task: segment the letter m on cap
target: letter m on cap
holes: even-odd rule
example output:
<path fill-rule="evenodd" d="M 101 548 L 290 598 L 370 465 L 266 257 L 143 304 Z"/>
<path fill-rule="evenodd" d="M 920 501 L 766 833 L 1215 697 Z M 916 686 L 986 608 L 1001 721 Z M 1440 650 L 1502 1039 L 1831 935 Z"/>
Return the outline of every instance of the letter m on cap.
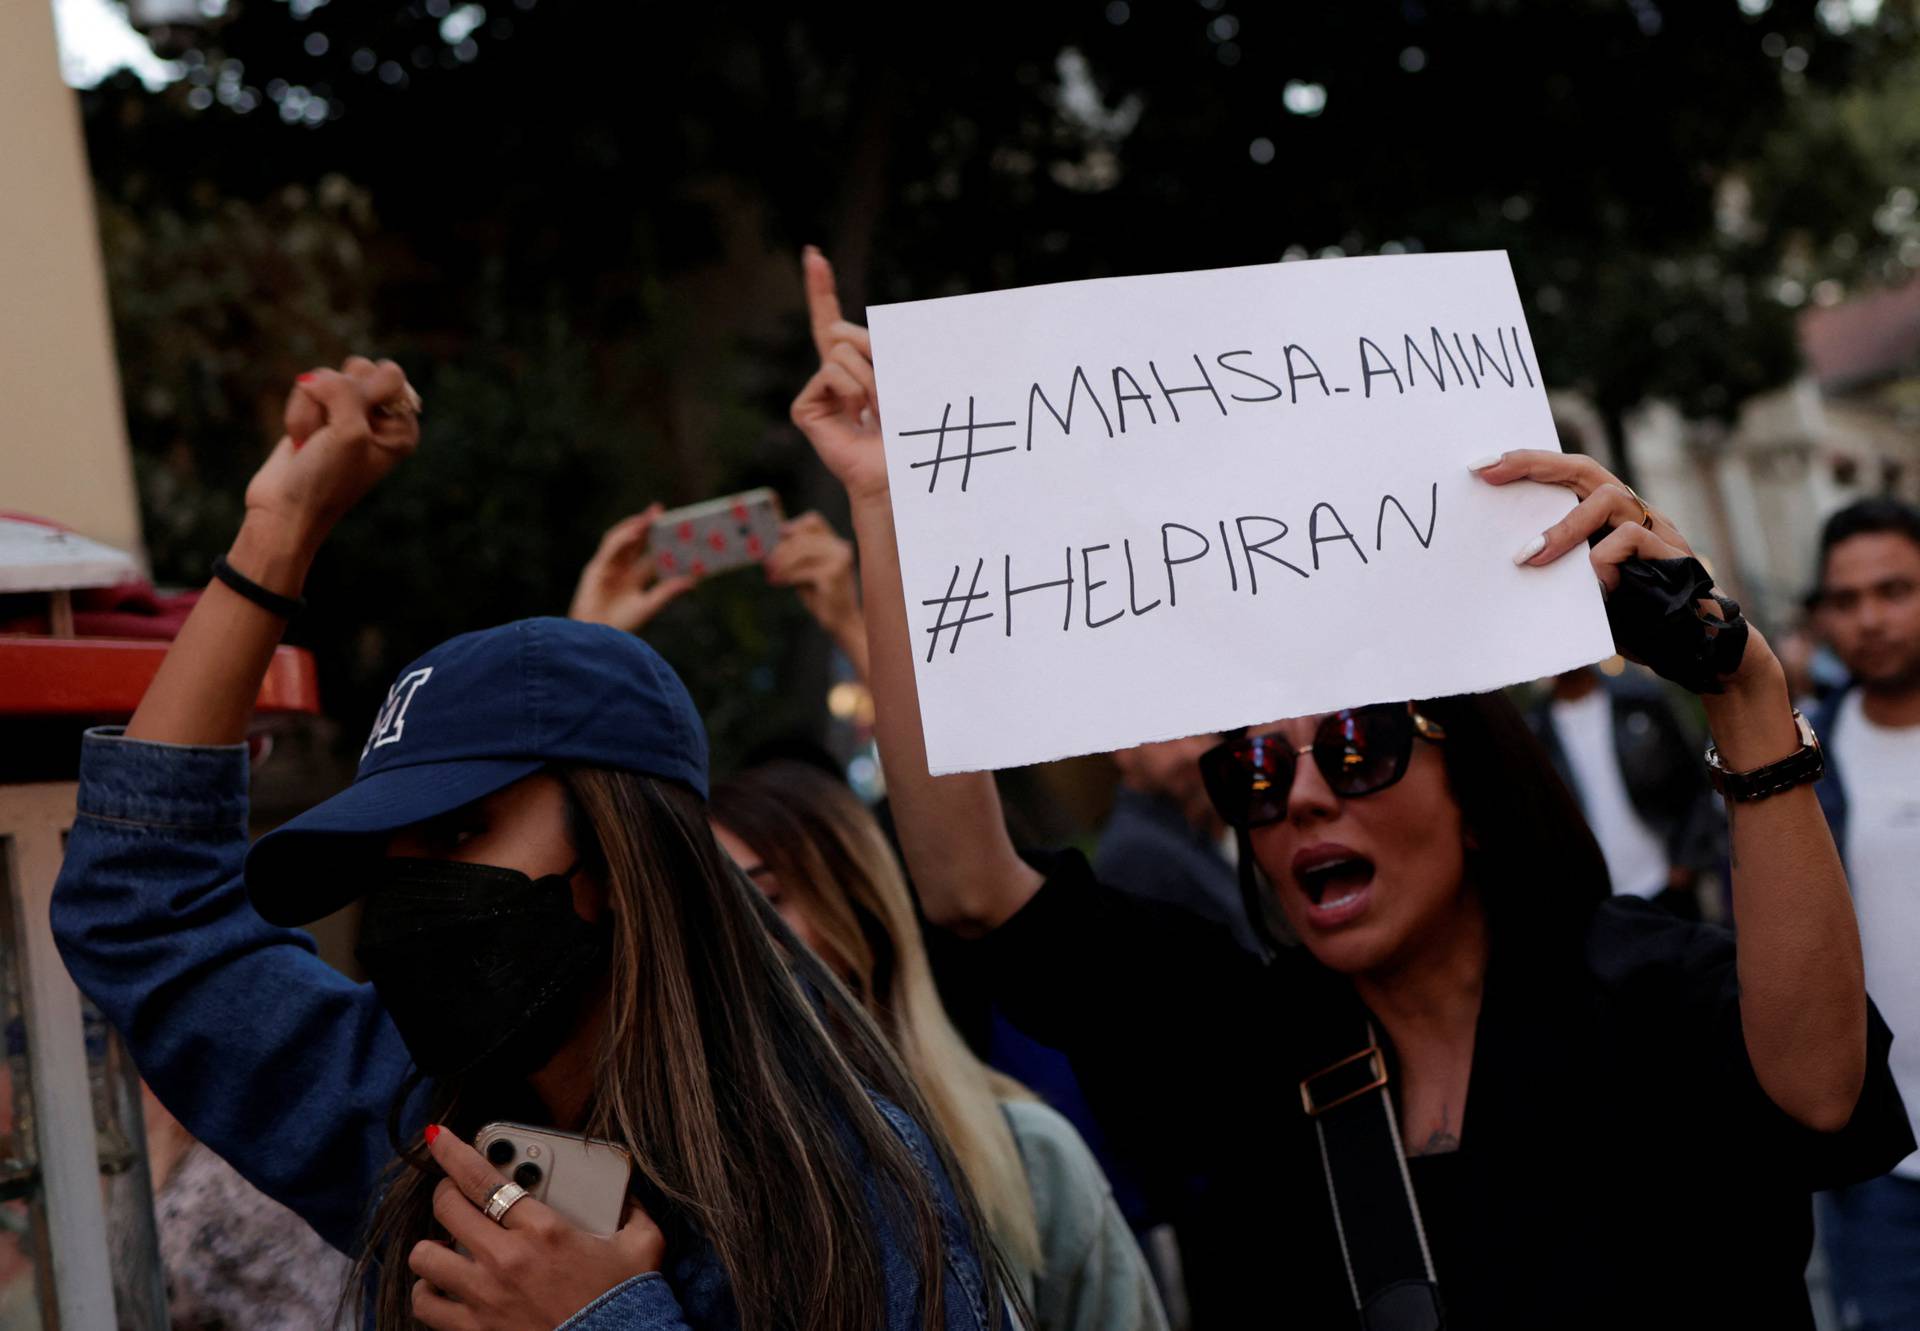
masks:
<path fill-rule="evenodd" d="M 403 736 L 406 714 L 414 696 L 432 673 L 432 667 L 422 667 L 403 676 L 394 683 L 389 692 L 361 754 L 363 762 L 372 749 L 399 742 Z"/>

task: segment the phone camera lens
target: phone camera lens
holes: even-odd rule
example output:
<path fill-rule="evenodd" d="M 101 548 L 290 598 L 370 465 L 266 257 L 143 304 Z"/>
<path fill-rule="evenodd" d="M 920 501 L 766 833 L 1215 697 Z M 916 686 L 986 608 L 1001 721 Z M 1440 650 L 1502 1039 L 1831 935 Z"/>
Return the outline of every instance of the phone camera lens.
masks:
<path fill-rule="evenodd" d="M 493 1165 L 500 1166 L 505 1164 L 512 1159 L 515 1153 L 515 1148 L 512 1142 L 504 1139 L 496 1139 L 488 1144 L 486 1151 L 486 1157 Z"/>
<path fill-rule="evenodd" d="M 533 1191 L 538 1187 L 543 1176 L 541 1167 L 526 1161 L 513 1171 L 513 1181 L 526 1190 Z"/>

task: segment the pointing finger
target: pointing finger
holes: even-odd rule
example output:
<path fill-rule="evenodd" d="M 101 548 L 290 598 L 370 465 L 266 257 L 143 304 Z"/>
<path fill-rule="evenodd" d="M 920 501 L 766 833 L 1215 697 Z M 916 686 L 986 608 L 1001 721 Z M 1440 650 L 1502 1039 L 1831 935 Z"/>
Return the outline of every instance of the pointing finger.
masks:
<path fill-rule="evenodd" d="M 809 245 L 802 251 L 803 274 L 811 328 L 816 348 L 823 361 L 828 357 L 834 342 L 831 330 L 842 318 L 832 266 L 817 247 Z"/>
<path fill-rule="evenodd" d="M 483 1213 L 494 1193 L 507 1180 L 482 1156 L 456 1134 L 433 1125 L 427 1134 L 429 1151 L 464 1198 Z M 544 1205 L 530 1195 L 513 1204 L 499 1222 L 502 1227 L 510 1229 L 534 1223 L 536 1216 L 548 1210 Z"/>

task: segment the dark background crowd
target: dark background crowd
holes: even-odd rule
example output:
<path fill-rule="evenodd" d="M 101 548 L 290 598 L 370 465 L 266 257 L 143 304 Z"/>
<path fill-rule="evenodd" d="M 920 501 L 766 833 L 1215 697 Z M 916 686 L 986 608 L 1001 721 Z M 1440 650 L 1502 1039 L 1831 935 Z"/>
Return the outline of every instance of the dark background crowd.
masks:
<path fill-rule="evenodd" d="M 239 494 L 293 372 L 371 346 L 411 367 L 430 406 L 434 446 L 362 516 L 362 537 L 317 568 L 304 639 L 319 647 L 328 710 L 355 731 L 401 662 L 460 628 L 559 606 L 603 528 L 656 498 L 671 505 L 771 483 L 794 512 L 833 503 L 785 420 L 785 405 L 810 362 L 792 256 L 809 241 L 832 254 L 852 313 L 865 303 L 1076 278 L 1344 254 L 1487 248 L 1510 252 L 1548 382 L 1592 403 L 1615 442 L 1638 403 L 1672 401 L 1687 417 L 1733 421 L 1745 400 L 1797 374 L 1796 319 L 1815 303 L 1900 282 L 1920 260 L 1911 184 L 1920 172 L 1920 56 L 1910 4 L 1799 0 L 1239 6 L 1227 0 L 1140 0 L 902 12 L 866 7 L 592 6 L 532 0 L 361 4 L 225 0 L 151 36 L 178 76 L 156 91 L 124 72 L 84 93 L 83 104 L 147 543 L 160 581 L 194 586 L 234 528 Z M 704 662 L 694 686 L 723 761 L 817 718 L 830 667 L 788 598 L 732 578 L 650 630 L 668 657 Z"/>

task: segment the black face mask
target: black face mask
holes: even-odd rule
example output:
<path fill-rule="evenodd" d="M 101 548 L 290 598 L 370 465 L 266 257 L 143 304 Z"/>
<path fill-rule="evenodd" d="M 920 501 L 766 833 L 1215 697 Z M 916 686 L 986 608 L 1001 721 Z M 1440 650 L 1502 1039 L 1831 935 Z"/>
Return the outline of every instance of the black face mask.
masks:
<path fill-rule="evenodd" d="M 611 929 L 586 922 L 574 911 L 569 872 L 533 879 L 518 871 L 488 865 L 391 857 L 382 861 L 377 882 L 367 896 L 356 953 L 421 1072 L 438 1079 L 481 1071 L 520 1078 L 542 1066 L 572 1031 L 591 991 L 608 969 Z"/>

